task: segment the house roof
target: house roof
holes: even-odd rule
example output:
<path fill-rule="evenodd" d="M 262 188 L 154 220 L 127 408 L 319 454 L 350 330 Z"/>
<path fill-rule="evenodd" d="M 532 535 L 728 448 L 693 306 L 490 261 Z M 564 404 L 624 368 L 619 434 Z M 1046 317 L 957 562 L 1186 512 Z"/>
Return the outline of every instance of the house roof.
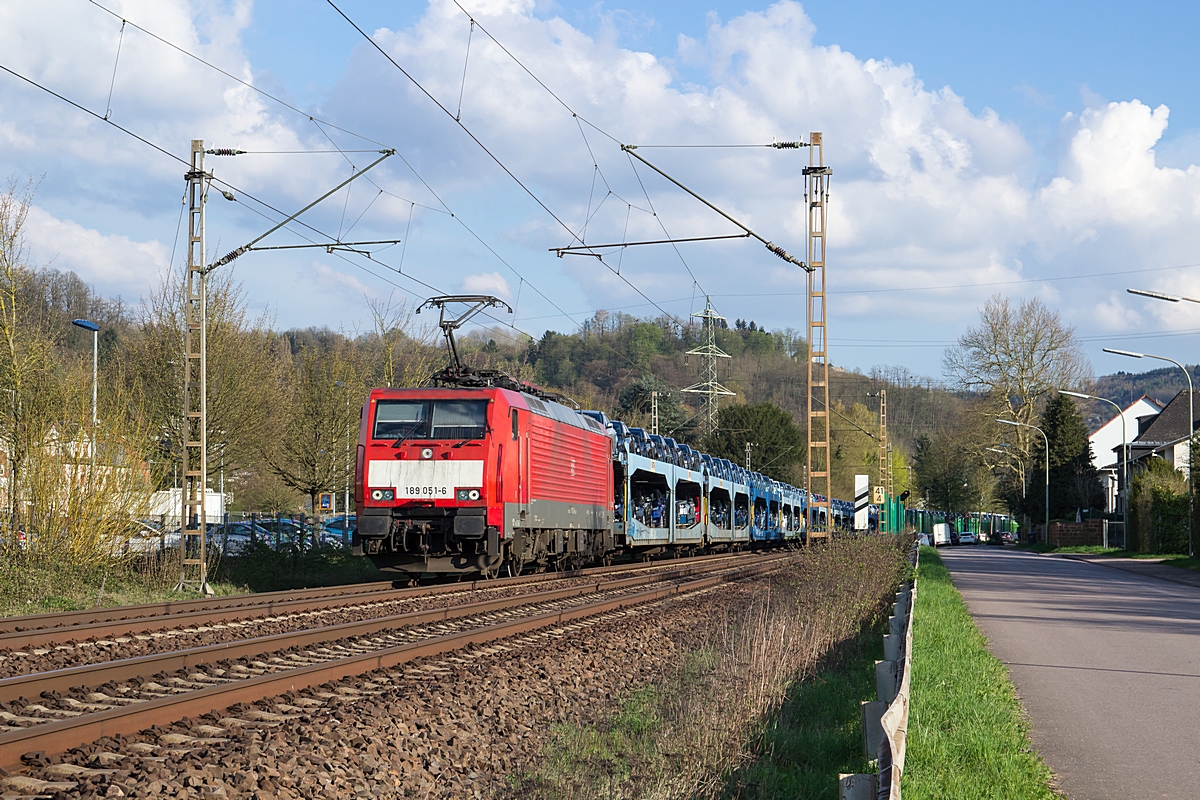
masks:
<path fill-rule="evenodd" d="M 1092 445 L 1093 465 L 1100 469 L 1107 469 L 1113 467 L 1120 462 L 1124 436 L 1131 436 L 1130 445 L 1145 426 L 1162 411 L 1164 406 L 1145 394 L 1122 409 L 1120 414 L 1108 420 L 1089 436 Z"/>
<path fill-rule="evenodd" d="M 1180 391 L 1133 441 L 1139 444 L 1163 444 L 1177 442 L 1188 438 L 1193 427 L 1200 428 L 1200 414 L 1195 414 L 1190 427 L 1188 417 L 1189 400 L 1187 391 Z M 1192 404 L 1196 412 L 1200 412 L 1200 392 L 1193 392 Z"/>

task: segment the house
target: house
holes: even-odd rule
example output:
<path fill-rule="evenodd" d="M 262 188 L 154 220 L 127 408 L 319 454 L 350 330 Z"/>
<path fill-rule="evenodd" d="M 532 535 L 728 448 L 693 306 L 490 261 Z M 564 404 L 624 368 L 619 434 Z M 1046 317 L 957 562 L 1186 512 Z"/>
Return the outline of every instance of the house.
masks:
<path fill-rule="evenodd" d="M 1152 398 L 1144 395 L 1136 401 L 1124 408 L 1119 416 L 1115 416 L 1090 435 L 1093 465 L 1098 471 L 1105 491 L 1106 501 L 1105 511 L 1115 513 L 1120 511 L 1118 501 L 1122 453 L 1122 433 L 1132 442 L 1162 411 L 1164 407 Z M 1124 432 L 1121 426 L 1124 419 Z"/>
<path fill-rule="evenodd" d="M 1139 430 L 1129 447 L 1130 475 L 1134 473 L 1139 466 L 1154 457 L 1164 458 L 1178 470 L 1186 472 L 1188 463 L 1188 440 L 1192 430 L 1200 430 L 1200 392 L 1194 392 L 1191 401 L 1193 419 L 1189 421 L 1189 399 L 1187 391 L 1181 391 L 1156 415 L 1139 418 Z M 1113 453 L 1121 449 L 1119 443 Z"/>

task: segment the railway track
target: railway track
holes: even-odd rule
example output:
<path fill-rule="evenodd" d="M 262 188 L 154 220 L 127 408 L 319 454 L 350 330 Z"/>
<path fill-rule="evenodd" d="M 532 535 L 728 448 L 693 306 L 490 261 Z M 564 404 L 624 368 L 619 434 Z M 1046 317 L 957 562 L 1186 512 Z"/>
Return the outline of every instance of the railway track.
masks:
<path fill-rule="evenodd" d="M 237 641 L 0 680 L 0 708 L 0 729 L 0 769 L 19 769 L 29 753 L 59 753 L 103 737 L 132 734 L 154 726 L 397 665 L 419 658 L 488 643 L 620 609 L 699 591 L 775 569 L 787 558 L 779 553 L 657 564 L 629 577 L 593 575 L 593 580 L 541 591 Z M 220 719 L 226 727 L 273 723 L 251 711 L 249 719 L 233 716 Z M 17 791 L 49 791 L 50 787 L 22 783 L 18 776 L 5 779 Z M 177 747 L 204 746 L 203 736 L 170 744 Z M 213 739 L 221 728 L 210 726 Z"/>
<path fill-rule="evenodd" d="M 629 564 L 501 578 L 398 588 L 391 581 L 203 599 L 85 610 L 0 619 L 0 652 L 36 650 L 72 642 L 131 636 L 164 629 L 221 625 L 252 618 L 312 612 L 370 603 L 386 603 L 410 598 L 465 593 L 617 573 L 646 571 L 661 568 L 662 561 L 645 564 Z M 688 563 L 704 563 L 734 558 L 729 553 L 691 558 Z"/>

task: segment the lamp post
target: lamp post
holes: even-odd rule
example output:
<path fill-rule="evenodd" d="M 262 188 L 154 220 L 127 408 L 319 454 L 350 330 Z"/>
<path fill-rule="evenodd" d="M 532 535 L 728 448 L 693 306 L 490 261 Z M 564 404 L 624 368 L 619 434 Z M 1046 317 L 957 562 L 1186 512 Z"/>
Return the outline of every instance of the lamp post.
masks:
<path fill-rule="evenodd" d="M 351 438 L 353 434 L 353 427 L 348 425 L 344 471 L 344 493 L 342 537 L 344 545 L 349 543 L 349 488 L 350 466 Z M 333 386 L 346 390 L 349 386 L 341 381 L 335 381 Z M 346 399 L 346 415 L 349 416 L 350 398 L 348 393 Z"/>
<path fill-rule="evenodd" d="M 82 329 L 93 332 L 93 365 L 92 388 L 92 416 L 93 438 L 95 429 L 97 424 L 97 372 L 98 350 L 98 332 L 100 328 L 98 324 L 89 320 L 83 319 L 74 319 L 72 324 Z M 93 449 L 95 444 L 93 440 Z"/>
<path fill-rule="evenodd" d="M 1121 421 L 1122 437 L 1122 476 L 1121 480 L 1122 490 L 1121 495 L 1123 499 L 1122 506 L 1122 520 L 1125 542 L 1126 546 L 1128 542 L 1128 442 L 1126 432 L 1126 424 L 1123 411 L 1118 404 L 1105 398 L 1078 392 L 1063 390 L 1058 393 L 1079 398 L 1097 400 L 1107 403 L 1115 408 Z"/>
<path fill-rule="evenodd" d="M 1193 382 L 1190 374 L 1183 364 L 1170 358 L 1162 356 L 1108 348 L 1103 348 L 1103 352 L 1135 358 L 1148 358 L 1168 362 L 1181 369 L 1187 379 L 1189 400 L 1189 427 L 1187 468 L 1188 496 L 1189 503 L 1188 526 L 1188 557 L 1194 557 L 1193 538 L 1193 528 L 1194 500 L 1192 470 L 1192 449 L 1195 433 L 1194 400 Z M 1151 293 L 1130 290 L 1133 293 L 1155 296 Z M 1163 295 L 1164 300 L 1171 297 Z M 1191 298 L 1179 298 L 1187 301 Z"/>
<path fill-rule="evenodd" d="M 1029 428 L 1037 431 L 1042 435 L 1045 442 L 1045 458 L 1046 462 L 1045 477 L 1045 526 L 1044 533 L 1048 545 L 1049 519 L 1049 447 L 1048 438 L 1044 431 L 1039 427 L 1006 419 L 996 418 L 996 422 L 1009 425 Z"/>

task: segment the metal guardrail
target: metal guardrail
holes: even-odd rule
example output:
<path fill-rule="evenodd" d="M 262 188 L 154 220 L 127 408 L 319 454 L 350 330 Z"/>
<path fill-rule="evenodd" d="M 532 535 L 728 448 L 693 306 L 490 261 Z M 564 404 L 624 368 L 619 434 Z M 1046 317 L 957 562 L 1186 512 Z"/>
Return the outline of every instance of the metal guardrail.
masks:
<path fill-rule="evenodd" d="M 878 772 L 869 774 L 844 774 L 839 776 L 839 800 L 901 800 L 901 779 L 904 767 L 911 692 L 912 615 L 916 592 L 916 579 L 901 586 L 889 622 L 889 631 L 884 637 L 885 659 L 875 663 L 877 700 L 861 703 L 864 756 L 877 759 Z M 917 563 L 919 549 L 914 546 L 911 559 L 915 569 Z"/>

